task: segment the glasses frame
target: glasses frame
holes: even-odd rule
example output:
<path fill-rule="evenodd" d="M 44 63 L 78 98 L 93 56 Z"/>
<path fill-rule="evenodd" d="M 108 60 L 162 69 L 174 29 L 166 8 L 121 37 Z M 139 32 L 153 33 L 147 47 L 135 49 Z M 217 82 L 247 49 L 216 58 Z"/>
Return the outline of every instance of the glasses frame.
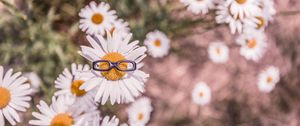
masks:
<path fill-rule="evenodd" d="M 114 68 L 115 68 L 120 71 L 126 71 L 124 72 L 134 71 L 136 70 L 136 66 L 137 66 L 135 62 L 130 60 L 121 60 L 117 62 L 112 62 L 108 60 L 96 60 L 98 61 L 94 61 L 92 64 L 93 70 L 97 71 L 101 71 L 101 72 L 105 71 L 109 71 Z M 131 63 L 133 66 L 133 68 L 125 70 L 122 70 L 120 67 L 119 69 L 119 64 L 121 64 L 122 63 Z M 107 69 L 100 69 L 96 67 L 98 64 L 99 63 L 105 63 L 103 62 L 109 63 L 109 68 Z"/>

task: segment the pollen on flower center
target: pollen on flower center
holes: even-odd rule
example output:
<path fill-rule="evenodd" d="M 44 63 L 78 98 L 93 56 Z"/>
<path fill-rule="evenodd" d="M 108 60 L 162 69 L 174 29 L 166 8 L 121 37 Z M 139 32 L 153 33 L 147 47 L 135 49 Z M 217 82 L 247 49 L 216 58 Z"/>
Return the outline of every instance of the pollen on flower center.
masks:
<path fill-rule="evenodd" d="M 268 84 L 272 83 L 273 79 L 273 78 L 269 76 L 267 79 L 267 83 L 270 83 Z"/>
<path fill-rule="evenodd" d="M 108 80 L 115 81 L 121 79 L 126 73 L 123 71 L 119 71 L 118 69 L 114 68 L 110 69 L 112 70 L 101 72 L 101 75 L 105 77 Z M 117 52 L 112 52 L 107 54 L 103 57 L 102 56 L 102 60 L 107 60 L 112 62 L 116 62 L 127 59 L 121 54 Z M 106 63 L 102 63 L 98 66 L 103 69 L 104 69 L 108 68 L 109 64 Z M 124 68 L 122 69 L 127 68 L 127 63 L 123 63 L 118 65 L 120 66 L 118 67 Z"/>
<path fill-rule="evenodd" d="M 141 121 L 144 119 L 144 114 L 143 113 L 139 113 L 138 116 L 138 120 Z"/>
<path fill-rule="evenodd" d="M 216 52 L 219 56 L 221 53 L 221 49 L 220 48 L 216 48 Z"/>
<path fill-rule="evenodd" d="M 256 40 L 254 39 L 251 39 L 247 40 L 247 46 L 250 48 L 255 48 L 257 44 Z"/>
<path fill-rule="evenodd" d="M 203 97 L 204 96 L 204 92 L 202 91 L 200 91 L 199 94 L 200 97 Z"/>
<path fill-rule="evenodd" d="M 101 24 L 103 21 L 103 15 L 99 14 L 101 13 L 97 13 L 93 15 L 91 20 L 92 20 L 93 23 L 97 24 Z"/>
<path fill-rule="evenodd" d="M 161 45 L 161 41 L 160 40 L 156 40 L 155 39 L 154 44 L 156 47 L 160 47 Z"/>
<path fill-rule="evenodd" d="M 258 29 L 262 28 L 265 24 L 265 21 L 263 17 L 259 16 L 258 16 L 255 18 L 259 20 L 259 23 L 258 23 L 256 28 Z"/>
<path fill-rule="evenodd" d="M 246 3 L 247 0 L 235 0 L 238 4 L 242 4 Z"/>
<path fill-rule="evenodd" d="M 51 126 L 69 126 L 73 125 L 74 121 L 72 117 L 68 114 L 64 113 L 59 113 L 61 114 L 58 114 L 53 118 L 51 122 Z"/>
<path fill-rule="evenodd" d="M 75 80 L 72 82 L 71 89 L 72 94 L 76 95 L 77 96 L 82 96 L 86 94 L 86 91 L 85 90 L 81 90 L 79 89 L 80 87 L 84 82 L 83 80 Z"/>
<path fill-rule="evenodd" d="M 1 87 L 0 88 L 0 95 L 1 93 L 0 98 L 0 109 L 5 108 L 9 103 L 11 99 L 11 95 L 9 90 L 5 88 Z"/>

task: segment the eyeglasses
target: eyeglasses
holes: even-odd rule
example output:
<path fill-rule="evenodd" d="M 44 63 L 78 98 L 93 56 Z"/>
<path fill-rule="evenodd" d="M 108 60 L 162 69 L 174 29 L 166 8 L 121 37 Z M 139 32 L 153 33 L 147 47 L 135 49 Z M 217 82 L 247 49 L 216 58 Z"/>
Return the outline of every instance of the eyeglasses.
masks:
<path fill-rule="evenodd" d="M 120 71 L 132 71 L 136 70 L 136 63 L 134 61 L 128 60 L 123 60 L 116 62 L 112 62 L 108 60 L 98 60 L 93 62 L 93 70 L 98 71 L 109 71 L 114 68 L 115 68 Z"/>

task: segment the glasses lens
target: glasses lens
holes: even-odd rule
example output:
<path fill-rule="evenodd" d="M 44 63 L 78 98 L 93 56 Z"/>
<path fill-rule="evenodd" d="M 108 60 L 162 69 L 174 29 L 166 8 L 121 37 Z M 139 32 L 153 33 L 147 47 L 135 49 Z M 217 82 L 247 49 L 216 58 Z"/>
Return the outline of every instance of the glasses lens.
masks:
<path fill-rule="evenodd" d="M 127 71 L 134 70 L 135 69 L 135 65 L 134 62 L 130 61 L 120 61 L 118 65 L 118 68 L 121 70 Z"/>
<path fill-rule="evenodd" d="M 97 62 L 95 65 L 94 63 L 94 68 L 98 70 L 109 70 L 110 68 L 110 63 L 107 61 L 101 61 Z"/>

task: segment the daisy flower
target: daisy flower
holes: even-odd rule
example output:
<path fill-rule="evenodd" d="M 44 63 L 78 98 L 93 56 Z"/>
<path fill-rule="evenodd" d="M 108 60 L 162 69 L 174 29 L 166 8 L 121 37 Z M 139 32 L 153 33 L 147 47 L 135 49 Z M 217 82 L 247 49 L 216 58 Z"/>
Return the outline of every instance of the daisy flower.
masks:
<path fill-rule="evenodd" d="M 81 77 L 83 76 L 78 76 L 78 72 L 86 71 L 90 71 L 91 70 L 89 66 L 88 65 L 84 65 L 78 64 L 78 65 L 74 63 L 71 66 L 71 71 L 69 71 L 66 67 L 63 72 L 63 73 L 59 75 L 59 76 L 55 81 L 55 88 L 60 89 L 54 93 L 55 96 L 68 95 L 72 96 L 77 100 L 74 102 L 79 103 L 86 103 L 84 104 L 78 104 L 78 108 L 83 109 L 84 109 L 95 106 L 95 104 L 93 98 L 95 94 L 95 92 L 93 91 L 86 92 L 86 91 L 79 89 L 82 84 L 92 77 L 93 76 L 87 76 Z"/>
<path fill-rule="evenodd" d="M 151 102 L 149 98 L 144 97 L 139 99 L 130 105 L 127 111 L 128 113 L 129 122 L 130 126 L 143 126 L 147 124 L 150 119 L 150 116 L 153 109 L 151 105 Z"/>
<path fill-rule="evenodd" d="M 229 8 L 230 13 L 235 17 L 233 18 L 238 18 L 242 19 L 246 17 L 252 16 L 254 14 L 259 13 L 258 1 L 256 0 L 227 0 L 225 3 L 225 4 L 230 7 Z"/>
<path fill-rule="evenodd" d="M 103 120 L 102 121 L 101 126 L 118 126 L 119 122 L 119 120 L 120 119 L 116 118 L 116 116 L 113 116 L 110 120 L 110 117 L 109 116 L 105 116 Z"/>
<path fill-rule="evenodd" d="M 149 76 L 149 75 L 140 70 L 139 70 L 143 65 L 142 61 L 146 56 L 146 48 L 138 46 L 138 41 L 129 42 L 133 34 L 126 35 L 125 39 L 119 36 L 119 31 L 114 31 L 113 36 L 108 31 L 106 39 L 99 35 L 91 36 L 87 36 L 87 40 L 88 40 L 92 47 L 85 46 L 81 46 L 80 54 L 87 59 L 92 62 L 99 60 L 106 60 L 112 62 L 116 62 L 124 60 L 130 60 L 136 62 L 136 70 L 132 71 L 121 71 L 115 68 L 113 68 L 108 71 L 99 71 L 93 70 L 90 72 L 81 73 L 85 76 L 89 76 L 93 73 L 93 77 L 85 82 L 80 88 L 85 90 L 89 91 L 95 88 L 98 88 L 95 98 L 95 101 L 101 102 L 101 104 L 105 104 L 110 97 L 111 104 L 118 103 L 129 102 L 134 101 L 135 97 L 139 96 L 144 90 L 144 84 Z M 132 64 L 124 63 L 122 66 L 126 68 L 131 67 Z M 98 65 L 93 67 L 105 68 L 106 65 L 96 64 Z"/>
<path fill-rule="evenodd" d="M 31 120 L 30 119 L 29 124 L 33 125 L 44 126 L 79 126 L 84 125 L 84 123 L 89 121 L 91 118 L 95 117 L 93 113 L 88 113 L 77 109 L 77 107 L 71 106 L 75 103 L 75 99 L 65 96 L 62 96 L 58 97 L 53 97 L 52 99 L 52 103 L 49 107 L 44 101 L 40 101 L 40 103 L 37 107 L 41 113 L 37 112 L 33 112 L 32 115 L 37 119 L 35 120 Z"/>
<path fill-rule="evenodd" d="M 264 54 L 266 50 L 267 44 L 266 45 L 265 34 L 261 31 L 256 31 L 251 30 L 247 31 L 243 34 L 238 37 L 236 41 L 240 46 L 241 44 L 240 53 L 240 54 L 246 58 L 246 59 L 255 61 L 257 62 Z"/>
<path fill-rule="evenodd" d="M 209 58 L 214 62 L 217 63 L 223 63 L 227 61 L 229 56 L 229 50 L 227 46 L 222 42 L 212 42 L 214 43 L 210 43 L 208 49 Z"/>
<path fill-rule="evenodd" d="M 181 1 L 185 6 L 189 6 L 188 7 L 187 9 L 195 14 L 199 14 L 200 13 L 204 14 L 208 13 L 208 10 L 213 8 L 214 7 L 214 3 L 213 0 L 181 0 Z"/>
<path fill-rule="evenodd" d="M 33 72 L 27 72 L 29 73 L 24 73 L 23 76 L 29 79 L 28 80 L 27 82 L 31 85 L 32 93 L 32 94 L 36 93 L 40 90 L 41 80 L 39 76 L 38 77 L 37 73 Z"/>
<path fill-rule="evenodd" d="M 259 74 L 258 87 L 260 91 L 268 93 L 272 91 L 274 88 L 276 84 L 277 83 L 278 83 L 280 79 L 280 75 L 279 70 L 277 67 L 271 66 L 269 67 L 264 70 Z"/>
<path fill-rule="evenodd" d="M 273 17 L 276 13 L 276 10 L 274 6 L 274 0 L 259 0 L 259 6 L 262 10 L 262 14 L 263 14 L 267 21 L 272 21 Z"/>
<path fill-rule="evenodd" d="M 199 105 L 205 105 L 209 103 L 211 99 L 211 91 L 209 87 L 208 87 L 206 83 L 202 82 L 201 82 L 197 84 L 194 88 L 192 92 L 192 98 L 193 102 Z"/>
<path fill-rule="evenodd" d="M 121 35 L 124 39 L 126 36 L 126 35 L 130 34 L 130 30 L 128 22 L 127 22 L 122 19 L 118 19 L 114 21 L 111 29 L 109 30 L 112 35 L 113 33 L 117 28 L 118 31 L 122 31 L 120 33 L 120 37 Z"/>
<path fill-rule="evenodd" d="M 93 34 L 99 34 L 103 35 L 105 34 L 105 30 L 111 29 L 114 21 L 117 18 L 115 14 L 117 13 L 113 10 L 109 10 L 110 8 L 109 4 L 102 2 L 98 5 L 93 1 L 86 6 L 80 10 L 79 15 L 81 19 L 80 20 L 79 28 L 83 31 L 84 31 L 88 34 L 92 35 Z"/>
<path fill-rule="evenodd" d="M 32 99 L 29 95 L 30 95 L 32 90 L 30 88 L 30 84 L 26 83 L 27 79 L 26 77 L 21 76 L 21 72 L 18 72 L 13 74 L 13 69 L 9 69 L 5 74 L 3 67 L 1 65 L 0 68 L 0 126 L 8 125 L 6 124 L 4 119 L 5 119 L 12 125 L 17 125 L 15 124 L 21 121 L 17 111 L 20 111 L 25 112 L 27 107 L 28 109 L 30 105 L 29 101 Z"/>
<path fill-rule="evenodd" d="M 242 19 L 238 17 L 234 17 L 234 16 L 230 11 L 229 6 L 223 3 L 224 4 L 220 3 L 216 8 L 217 9 L 216 14 L 217 15 L 215 19 L 218 24 L 227 23 L 229 24 L 230 32 L 233 34 L 237 33 L 235 32 L 242 33 L 243 31 L 244 26 L 245 28 L 245 22 L 247 22 L 249 26 L 253 26 L 257 25 L 255 23 L 259 21 L 255 18 L 256 17 L 251 16 Z"/>
<path fill-rule="evenodd" d="M 170 40 L 163 32 L 156 30 L 152 32 L 151 32 L 146 35 L 146 39 L 144 40 L 144 44 L 146 45 L 148 49 L 148 53 L 152 56 L 156 58 L 158 57 L 162 57 L 168 54 L 170 46 Z"/>

